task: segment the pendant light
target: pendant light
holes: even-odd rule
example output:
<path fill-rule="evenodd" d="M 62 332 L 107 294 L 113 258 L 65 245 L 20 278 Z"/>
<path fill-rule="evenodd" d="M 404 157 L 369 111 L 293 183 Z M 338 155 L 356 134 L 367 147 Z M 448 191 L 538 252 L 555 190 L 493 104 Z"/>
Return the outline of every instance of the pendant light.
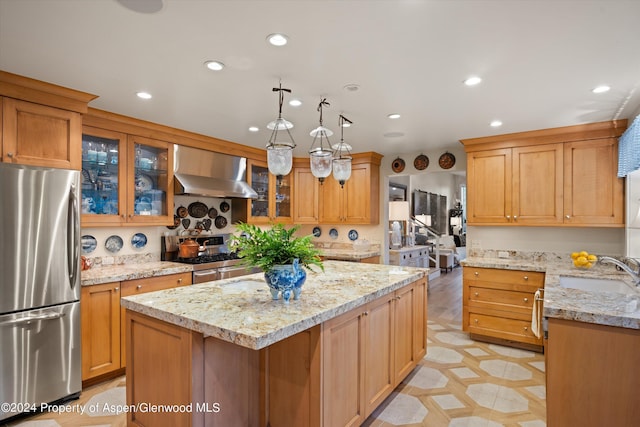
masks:
<path fill-rule="evenodd" d="M 281 82 L 278 88 L 273 88 L 273 92 L 278 92 L 279 98 L 279 114 L 277 119 L 266 126 L 273 130 L 266 146 L 267 152 L 267 161 L 269 172 L 280 178 L 290 172 L 292 168 L 293 153 L 293 149 L 296 145 L 291 134 L 288 130 L 293 127 L 292 123 L 282 118 L 282 108 L 284 97 L 284 92 L 292 93 L 290 89 L 282 88 Z M 286 131 L 286 135 L 282 131 Z"/>
<path fill-rule="evenodd" d="M 323 125 L 323 115 L 322 113 L 323 107 L 331 105 L 326 100 L 326 98 L 322 98 L 317 109 L 320 113 L 319 126 L 310 132 L 310 135 L 314 137 L 309 153 L 310 155 L 310 165 L 313 176 L 317 177 L 322 185 L 325 178 L 331 174 L 332 170 L 333 153 L 331 147 L 328 137 L 334 133 Z"/>
<path fill-rule="evenodd" d="M 350 151 L 352 147 L 344 142 L 343 132 L 345 125 L 350 125 L 353 123 L 342 115 L 339 115 L 339 125 L 341 129 L 341 138 L 340 143 L 333 145 L 334 152 L 333 155 L 333 176 L 340 184 L 342 188 L 345 182 L 350 178 L 351 174 L 352 157 Z"/>

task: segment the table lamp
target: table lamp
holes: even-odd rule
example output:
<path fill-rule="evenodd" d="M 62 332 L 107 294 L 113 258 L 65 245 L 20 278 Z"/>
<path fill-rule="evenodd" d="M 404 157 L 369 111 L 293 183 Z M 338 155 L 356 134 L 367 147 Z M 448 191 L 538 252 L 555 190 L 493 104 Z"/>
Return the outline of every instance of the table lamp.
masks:
<path fill-rule="evenodd" d="M 399 221 L 406 221 L 410 219 L 409 205 L 409 201 L 393 201 L 389 203 L 389 220 L 394 222 L 392 224 L 391 247 L 397 249 L 402 247 L 402 227 Z"/>

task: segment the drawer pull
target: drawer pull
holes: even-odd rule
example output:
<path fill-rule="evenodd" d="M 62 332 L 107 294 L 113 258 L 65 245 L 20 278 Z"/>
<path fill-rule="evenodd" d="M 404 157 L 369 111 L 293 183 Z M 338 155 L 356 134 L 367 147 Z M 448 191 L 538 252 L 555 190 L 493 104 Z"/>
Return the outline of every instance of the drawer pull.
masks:
<path fill-rule="evenodd" d="M 524 279 L 525 281 L 529 279 L 528 276 L 524 276 Z"/>
<path fill-rule="evenodd" d="M 479 276 L 479 272 L 475 271 L 477 272 L 474 272 L 474 273 L 476 277 Z"/>
<path fill-rule="evenodd" d="M 119 287 L 115 287 L 114 290 L 115 291 L 117 292 L 119 289 Z"/>
<path fill-rule="evenodd" d="M 179 283 L 182 283 L 182 280 L 184 279 L 180 278 L 176 281 Z"/>
<path fill-rule="evenodd" d="M 523 329 L 525 330 L 523 331 L 528 331 L 528 327 L 525 326 Z"/>
<path fill-rule="evenodd" d="M 524 302 L 527 303 L 528 302 L 528 298 L 524 298 Z"/>
<path fill-rule="evenodd" d="M 368 316 L 369 312 L 368 314 L 368 311 L 367 311 L 363 312 L 364 317 L 365 316 Z"/>
<path fill-rule="evenodd" d="M 474 296 L 478 297 L 480 295 L 478 294 L 480 293 L 476 292 L 475 291 Z"/>
<path fill-rule="evenodd" d="M 479 323 L 478 319 L 474 319 L 474 321 L 477 325 Z"/>
<path fill-rule="evenodd" d="M 136 289 L 140 290 L 142 287 L 142 285 L 138 285 L 137 284 Z"/>

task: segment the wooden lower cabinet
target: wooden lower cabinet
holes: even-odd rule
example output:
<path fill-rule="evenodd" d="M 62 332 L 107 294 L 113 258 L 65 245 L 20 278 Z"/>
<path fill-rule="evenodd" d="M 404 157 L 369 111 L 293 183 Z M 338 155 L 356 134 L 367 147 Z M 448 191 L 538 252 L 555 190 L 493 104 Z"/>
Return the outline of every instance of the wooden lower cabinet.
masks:
<path fill-rule="evenodd" d="M 192 411 L 189 418 L 183 414 L 163 413 L 162 425 L 239 427 L 248 425 L 298 427 L 311 426 L 316 427 L 359 426 L 370 415 L 417 364 L 426 353 L 426 279 L 424 278 L 378 299 L 260 350 L 254 350 L 200 334 L 127 310 L 127 345 L 131 350 L 127 352 L 127 405 L 190 402 Z M 128 413 L 128 425 L 153 426 L 152 419 L 141 421 L 147 414 Z M 184 359 L 172 362 L 167 359 L 175 356 L 164 355 L 156 360 L 148 356 L 157 352 L 164 353 L 170 347 L 173 353 L 183 355 Z M 182 394 L 175 397 L 174 380 Z M 203 411 L 207 404 L 211 410 L 215 404 L 219 410 Z M 189 380 L 192 384 L 188 391 L 183 387 Z"/>
<path fill-rule="evenodd" d="M 120 308 L 120 297 L 188 285 L 191 284 L 191 272 L 120 282 L 114 282 L 97 285 L 83 286 L 81 290 L 82 371 L 82 380 L 86 381 L 116 372 L 126 366 L 125 323 L 125 310 Z"/>
<path fill-rule="evenodd" d="M 532 311 L 535 291 L 544 287 L 544 273 L 538 272 L 470 267 L 465 266 L 463 270 L 463 330 L 468 332 L 476 338 L 501 342 L 542 352 L 543 344 L 542 337 L 536 337 L 531 330 Z"/>
<path fill-rule="evenodd" d="M 548 318 L 548 338 L 545 356 L 547 423 L 548 427 L 565 427 L 636 426 L 640 425 L 640 407 L 637 396 L 640 379 L 638 368 L 640 364 L 640 330 L 600 325 L 560 319 Z"/>

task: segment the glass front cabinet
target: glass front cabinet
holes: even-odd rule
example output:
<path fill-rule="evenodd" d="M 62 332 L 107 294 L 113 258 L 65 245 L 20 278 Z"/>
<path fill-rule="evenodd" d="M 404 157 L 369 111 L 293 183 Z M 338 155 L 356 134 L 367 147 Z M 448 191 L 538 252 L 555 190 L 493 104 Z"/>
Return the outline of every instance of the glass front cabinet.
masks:
<path fill-rule="evenodd" d="M 292 174 L 280 177 L 270 174 L 266 162 L 248 161 L 248 179 L 249 183 L 258 195 L 258 199 L 248 199 L 248 222 L 256 224 L 264 224 L 273 222 L 292 223 L 292 205 L 291 201 L 292 189 Z"/>
<path fill-rule="evenodd" d="M 165 225 L 173 224 L 172 208 L 173 204 L 173 174 L 172 170 L 173 158 L 173 145 L 165 142 L 92 127 L 85 126 L 83 130 L 82 145 L 82 201 L 81 207 L 83 227 L 93 226 L 134 224 Z"/>

